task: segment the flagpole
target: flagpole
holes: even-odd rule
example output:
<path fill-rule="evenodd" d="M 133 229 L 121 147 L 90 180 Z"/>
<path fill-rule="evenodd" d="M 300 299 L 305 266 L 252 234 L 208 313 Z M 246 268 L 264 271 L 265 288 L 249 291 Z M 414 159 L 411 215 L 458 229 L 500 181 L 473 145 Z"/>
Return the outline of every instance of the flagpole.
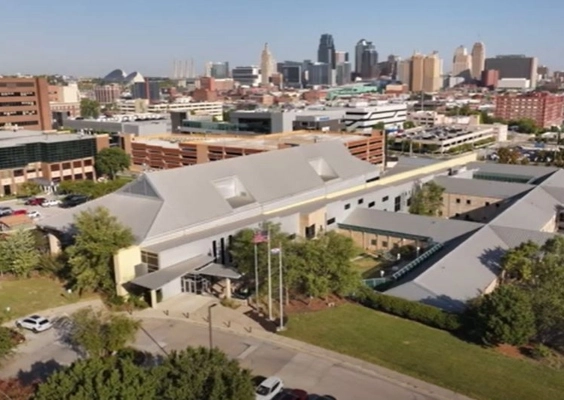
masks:
<path fill-rule="evenodd" d="M 258 245 L 256 242 L 254 245 L 254 259 L 255 279 L 255 301 L 257 309 L 258 310 L 260 310 L 259 297 L 259 282 L 258 261 Z"/>
<path fill-rule="evenodd" d="M 271 244 L 270 229 L 270 225 L 268 228 L 267 248 L 268 258 L 267 264 L 268 282 L 268 317 L 271 322 L 272 320 L 272 290 L 271 267 Z"/>
<path fill-rule="evenodd" d="M 282 256 L 282 243 L 280 243 L 279 246 L 279 279 L 280 283 L 279 288 L 279 295 L 280 321 L 280 325 L 279 329 L 280 331 L 284 329 L 284 314 L 283 307 L 284 309 L 283 298 L 283 272 L 282 267 L 283 269 Z"/>

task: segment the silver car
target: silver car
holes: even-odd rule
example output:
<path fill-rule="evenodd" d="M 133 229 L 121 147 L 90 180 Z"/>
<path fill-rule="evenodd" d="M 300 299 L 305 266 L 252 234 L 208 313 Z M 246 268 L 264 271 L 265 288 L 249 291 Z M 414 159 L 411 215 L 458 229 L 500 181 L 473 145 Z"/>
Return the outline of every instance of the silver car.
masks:
<path fill-rule="evenodd" d="M 45 318 L 38 315 L 33 315 L 16 321 L 16 327 L 30 330 L 36 333 L 45 331 L 49 329 L 53 326 L 52 322 Z"/>

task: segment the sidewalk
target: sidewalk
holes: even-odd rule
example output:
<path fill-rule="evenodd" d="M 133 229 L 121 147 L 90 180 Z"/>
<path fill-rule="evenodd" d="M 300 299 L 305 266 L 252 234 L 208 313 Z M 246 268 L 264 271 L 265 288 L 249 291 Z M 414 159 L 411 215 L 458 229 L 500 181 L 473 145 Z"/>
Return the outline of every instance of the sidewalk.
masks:
<path fill-rule="evenodd" d="M 322 358 L 349 369 L 393 383 L 399 386 L 408 388 L 435 399 L 446 400 L 473 400 L 468 397 L 406 375 L 348 356 L 274 333 L 276 327 L 275 323 L 261 323 L 247 315 L 252 309 L 246 305 L 236 310 L 218 304 L 212 308 L 212 324 L 214 329 L 233 334 L 260 339 L 303 353 Z M 188 315 L 179 313 L 175 313 L 169 310 L 149 309 L 133 312 L 133 316 L 138 318 L 161 319 L 170 319 L 203 326 L 209 326 L 208 317 L 208 307 L 215 302 L 211 302 Z M 168 310 L 168 315 L 164 312 Z"/>

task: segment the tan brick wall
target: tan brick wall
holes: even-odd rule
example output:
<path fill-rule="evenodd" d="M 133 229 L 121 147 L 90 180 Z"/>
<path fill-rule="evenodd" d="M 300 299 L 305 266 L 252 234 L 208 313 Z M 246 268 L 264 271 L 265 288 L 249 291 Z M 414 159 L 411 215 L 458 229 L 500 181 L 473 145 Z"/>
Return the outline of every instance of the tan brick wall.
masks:
<path fill-rule="evenodd" d="M 443 206 L 441 212 L 443 218 L 458 218 L 463 219 L 466 215 L 472 220 L 478 222 L 488 222 L 496 216 L 503 210 L 505 205 L 503 199 L 497 198 L 472 196 L 449 193 L 443 193 Z"/>

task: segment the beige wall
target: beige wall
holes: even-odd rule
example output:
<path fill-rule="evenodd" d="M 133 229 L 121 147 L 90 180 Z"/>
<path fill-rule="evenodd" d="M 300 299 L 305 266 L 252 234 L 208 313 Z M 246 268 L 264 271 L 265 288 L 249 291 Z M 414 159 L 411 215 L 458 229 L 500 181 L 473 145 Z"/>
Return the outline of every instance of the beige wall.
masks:
<path fill-rule="evenodd" d="M 389 235 L 380 235 L 372 233 L 351 230 L 349 229 L 340 229 L 337 230 L 342 235 L 352 238 L 356 245 L 369 252 L 375 252 L 380 250 L 385 251 L 391 250 L 396 246 L 400 247 L 410 245 L 424 247 L 424 243 L 416 240 L 402 238 Z"/>
<path fill-rule="evenodd" d="M 327 208 L 323 207 L 309 213 L 304 213 L 300 214 L 300 225 L 299 227 L 300 231 L 300 235 L 305 235 L 305 228 L 315 224 L 315 229 L 316 235 L 325 230 L 326 226 L 326 209 Z"/>
<path fill-rule="evenodd" d="M 503 200 L 499 198 L 462 195 L 454 193 L 443 193 L 443 206 L 441 212 L 441 216 L 445 218 L 454 218 L 456 217 L 462 219 L 467 215 L 472 221 L 484 223 L 490 221 L 502 211 L 505 207 Z"/>
<path fill-rule="evenodd" d="M 116 285 L 116 290 L 118 295 L 123 296 L 127 295 L 127 291 L 123 288 L 123 284 L 128 282 L 135 278 L 135 266 L 141 263 L 141 250 L 139 246 L 131 246 L 131 247 L 119 250 L 117 254 L 114 257 L 114 269 Z"/>

